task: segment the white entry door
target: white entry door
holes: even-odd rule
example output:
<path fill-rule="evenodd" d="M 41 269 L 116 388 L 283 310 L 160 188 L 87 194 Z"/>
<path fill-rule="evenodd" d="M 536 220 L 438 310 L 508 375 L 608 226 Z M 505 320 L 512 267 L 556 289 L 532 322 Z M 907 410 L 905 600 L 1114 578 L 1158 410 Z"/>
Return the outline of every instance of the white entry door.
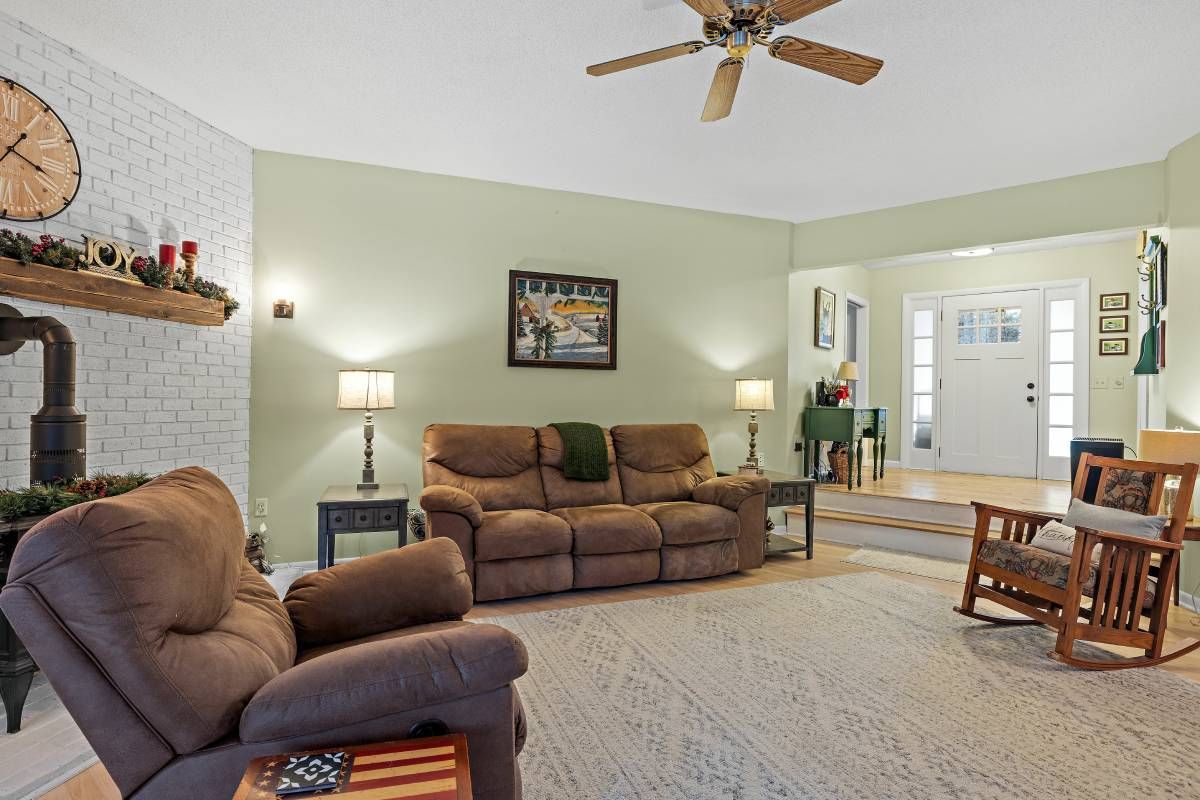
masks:
<path fill-rule="evenodd" d="M 1037 474 L 1039 416 L 1038 412 L 1041 317 L 1041 289 L 945 297 L 942 302 L 942 351 L 941 424 L 939 470 L 1034 478 Z"/>

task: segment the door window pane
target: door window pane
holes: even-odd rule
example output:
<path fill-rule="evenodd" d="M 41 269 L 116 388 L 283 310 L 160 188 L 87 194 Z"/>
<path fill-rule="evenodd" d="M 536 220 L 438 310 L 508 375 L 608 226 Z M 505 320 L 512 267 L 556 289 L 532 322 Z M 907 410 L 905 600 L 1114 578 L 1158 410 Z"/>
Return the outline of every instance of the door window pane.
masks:
<path fill-rule="evenodd" d="M 1062 331 L 1050 333 L 1049 354 L 1050 361 L 1055 362 L 1069 362 L 1074 360 L 1074 334 L 1070 331 Z"/>
<path fill-rule="evenodd" d="M 1075 300 L 1058 300 L 1050 302 L 1050 330 L 1072 330 L 1074 327 L 1075 305 Z"/>
<path fill-rule="evenodd" d="M 999 342 L 999 327 L 991 326 L 993 327 L 981 327 L 978 331 L 980 344 L 994 344 Z"/>
<path fill-rule="evenodd" d="M 1021 339 L 1021 326 L 1006 325 L 1001 328 L 1001 342 L 1006 343 L 1018 343 Z"/>
<path fill-rule="evenodd" d="M 1069 427 L 1049 427 L 1048 444 L 1048 456 L 1055 457 L 1069 458 L 1070 454 L 1070 442 L 1073 436 L 1073 429 Z"/>
<path fill-rule="evenodd" d="M 933 390 L 933 368 L 929 366 L 924 367 L 915 367 L 913 371 L 913 383 L 914 393 L 931 394 Z"/>
<path fill-rule="evenodd" d="M 1073 377 L 1074 369 L 1073 364 L 1051 364 L 1049 367 L 1049 391 L 1052 393 L 1068 393 L 1073 392 Z"/>
<path fill-rule="evenodd" d="M 1012 309 L 1003 309 L 1002 314 L 1002 323 L 1006 325 L 1014 324 L 1018 324 L 1021 322 L 1022 310 L 1021 308 L 1016 308 Z"/>
<path fill-rule="evenodd" d="M 958 325 L 964 327 L 974 327 L 976 323 L 976 312 L 973 310 L 964 310 L 958 312 Z"/>
<path fill-rule="evenodd" d="M 972 345 L 977 343 L 976 328 L 958 328 L 958 344 L 963 345 Z"/>
<path fill-rule="evenodd" d="M 934 319 L 934 314 L 933 310 L 919 310 L 914 313 L 914 337 L 923 338 L 928 338 L 933 336 Z"/>
<path fill-rule="evenodd" d="M 932 425 L 923 423 L 914 424 L 913 445 L 914 449 L 929 450 L 932 448 Z"/>
<path fill-rule="evenodd" d="M 1048 411 L 1048 421 L 1051 426 L 1068 426 L 1073 425 L 1074 396 L 1070 395 L 1054 395 L 1049 398 Z"/>
<path fill-rule="evenodd" d="M 915 395 L 913 404 L 914 414 L 914 421 L 919 422 L 932 422 L 932 395 Z"/>
<path fill-rule="evenodd" d="M 999 310 L 989 309 L 987 310 L 980 310 L 978 317 L 980 326 L 997 325 L 1000 320 Z"/>
<path fill-rule="evenodd" d="M 932 338 L 914 339 L 914 365 L 933 365 L 933 342 Z"/>

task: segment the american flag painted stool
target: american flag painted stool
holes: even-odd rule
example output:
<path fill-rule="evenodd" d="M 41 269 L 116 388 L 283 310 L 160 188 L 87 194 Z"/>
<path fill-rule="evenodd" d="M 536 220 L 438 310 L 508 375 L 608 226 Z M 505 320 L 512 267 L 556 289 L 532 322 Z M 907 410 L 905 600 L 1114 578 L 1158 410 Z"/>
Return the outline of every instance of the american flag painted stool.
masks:
<path fill-rule="evenodd" d="M 233 800 L 302 800 L 309 797 L 338 798 L 355 800 L 471 800 L 472 794 L 466 737 L 461 734 L 406 740 L 343 748 L 332 748 L 262 757 L 250 762 Z M 283 766 L 297 756 L 324 754 L 344 751 L 346 755 L 338 787 L 299 794 L 276 794 Z"/>

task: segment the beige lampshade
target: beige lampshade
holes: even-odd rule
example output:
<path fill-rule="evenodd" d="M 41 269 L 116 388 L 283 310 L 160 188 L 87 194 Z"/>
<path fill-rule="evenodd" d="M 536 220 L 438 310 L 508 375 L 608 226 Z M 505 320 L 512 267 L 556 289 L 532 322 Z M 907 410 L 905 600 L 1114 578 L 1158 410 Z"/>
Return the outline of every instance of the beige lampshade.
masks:
<path fill-rule="evenodd" d="M 388 409 L 395 407 L 394 390 L 394 372 L 390 371 L 365 369 L 339 370 L 339 379 L 337 408 L 363 410 Z"/>
<path fill-rule="evenodd" d="M 751 378 L 747 379 L 735 379 L 735 410 L 763 411 L 768 410 L 774 410 L 773 389 L 773 379 L 764 379 Z"/>
<path fill-rule="evenodd" d="M 1138 459 L 1146 461 L 1175 464 L 1192 463 L 1200 464 L 1200 431 L 1149 429 L 1143 429 L 1138 431 L 1138 444 L 1137 449 Z M 1196 498 L 1193 498 L 1192 516 L 1196 516 Z"/>
<path fill-rule="evenodd" d="M 842 381 L 856 381 L 860 380 L 857 362 L 843 361 L 840 365 L 836 375 L 837 380 Z"/>

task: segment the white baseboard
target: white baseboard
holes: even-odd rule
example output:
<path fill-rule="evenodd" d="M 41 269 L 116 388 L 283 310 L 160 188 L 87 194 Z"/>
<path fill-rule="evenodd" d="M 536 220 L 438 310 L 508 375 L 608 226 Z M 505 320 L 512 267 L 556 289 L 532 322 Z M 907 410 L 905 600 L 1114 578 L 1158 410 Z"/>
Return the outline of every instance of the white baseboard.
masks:
<path fill-rule="evenodd" d="M 1187 592 L 1180 590 L 1180 605 L 1195 612 L 1200 612 L 1200 598 Z"/>

